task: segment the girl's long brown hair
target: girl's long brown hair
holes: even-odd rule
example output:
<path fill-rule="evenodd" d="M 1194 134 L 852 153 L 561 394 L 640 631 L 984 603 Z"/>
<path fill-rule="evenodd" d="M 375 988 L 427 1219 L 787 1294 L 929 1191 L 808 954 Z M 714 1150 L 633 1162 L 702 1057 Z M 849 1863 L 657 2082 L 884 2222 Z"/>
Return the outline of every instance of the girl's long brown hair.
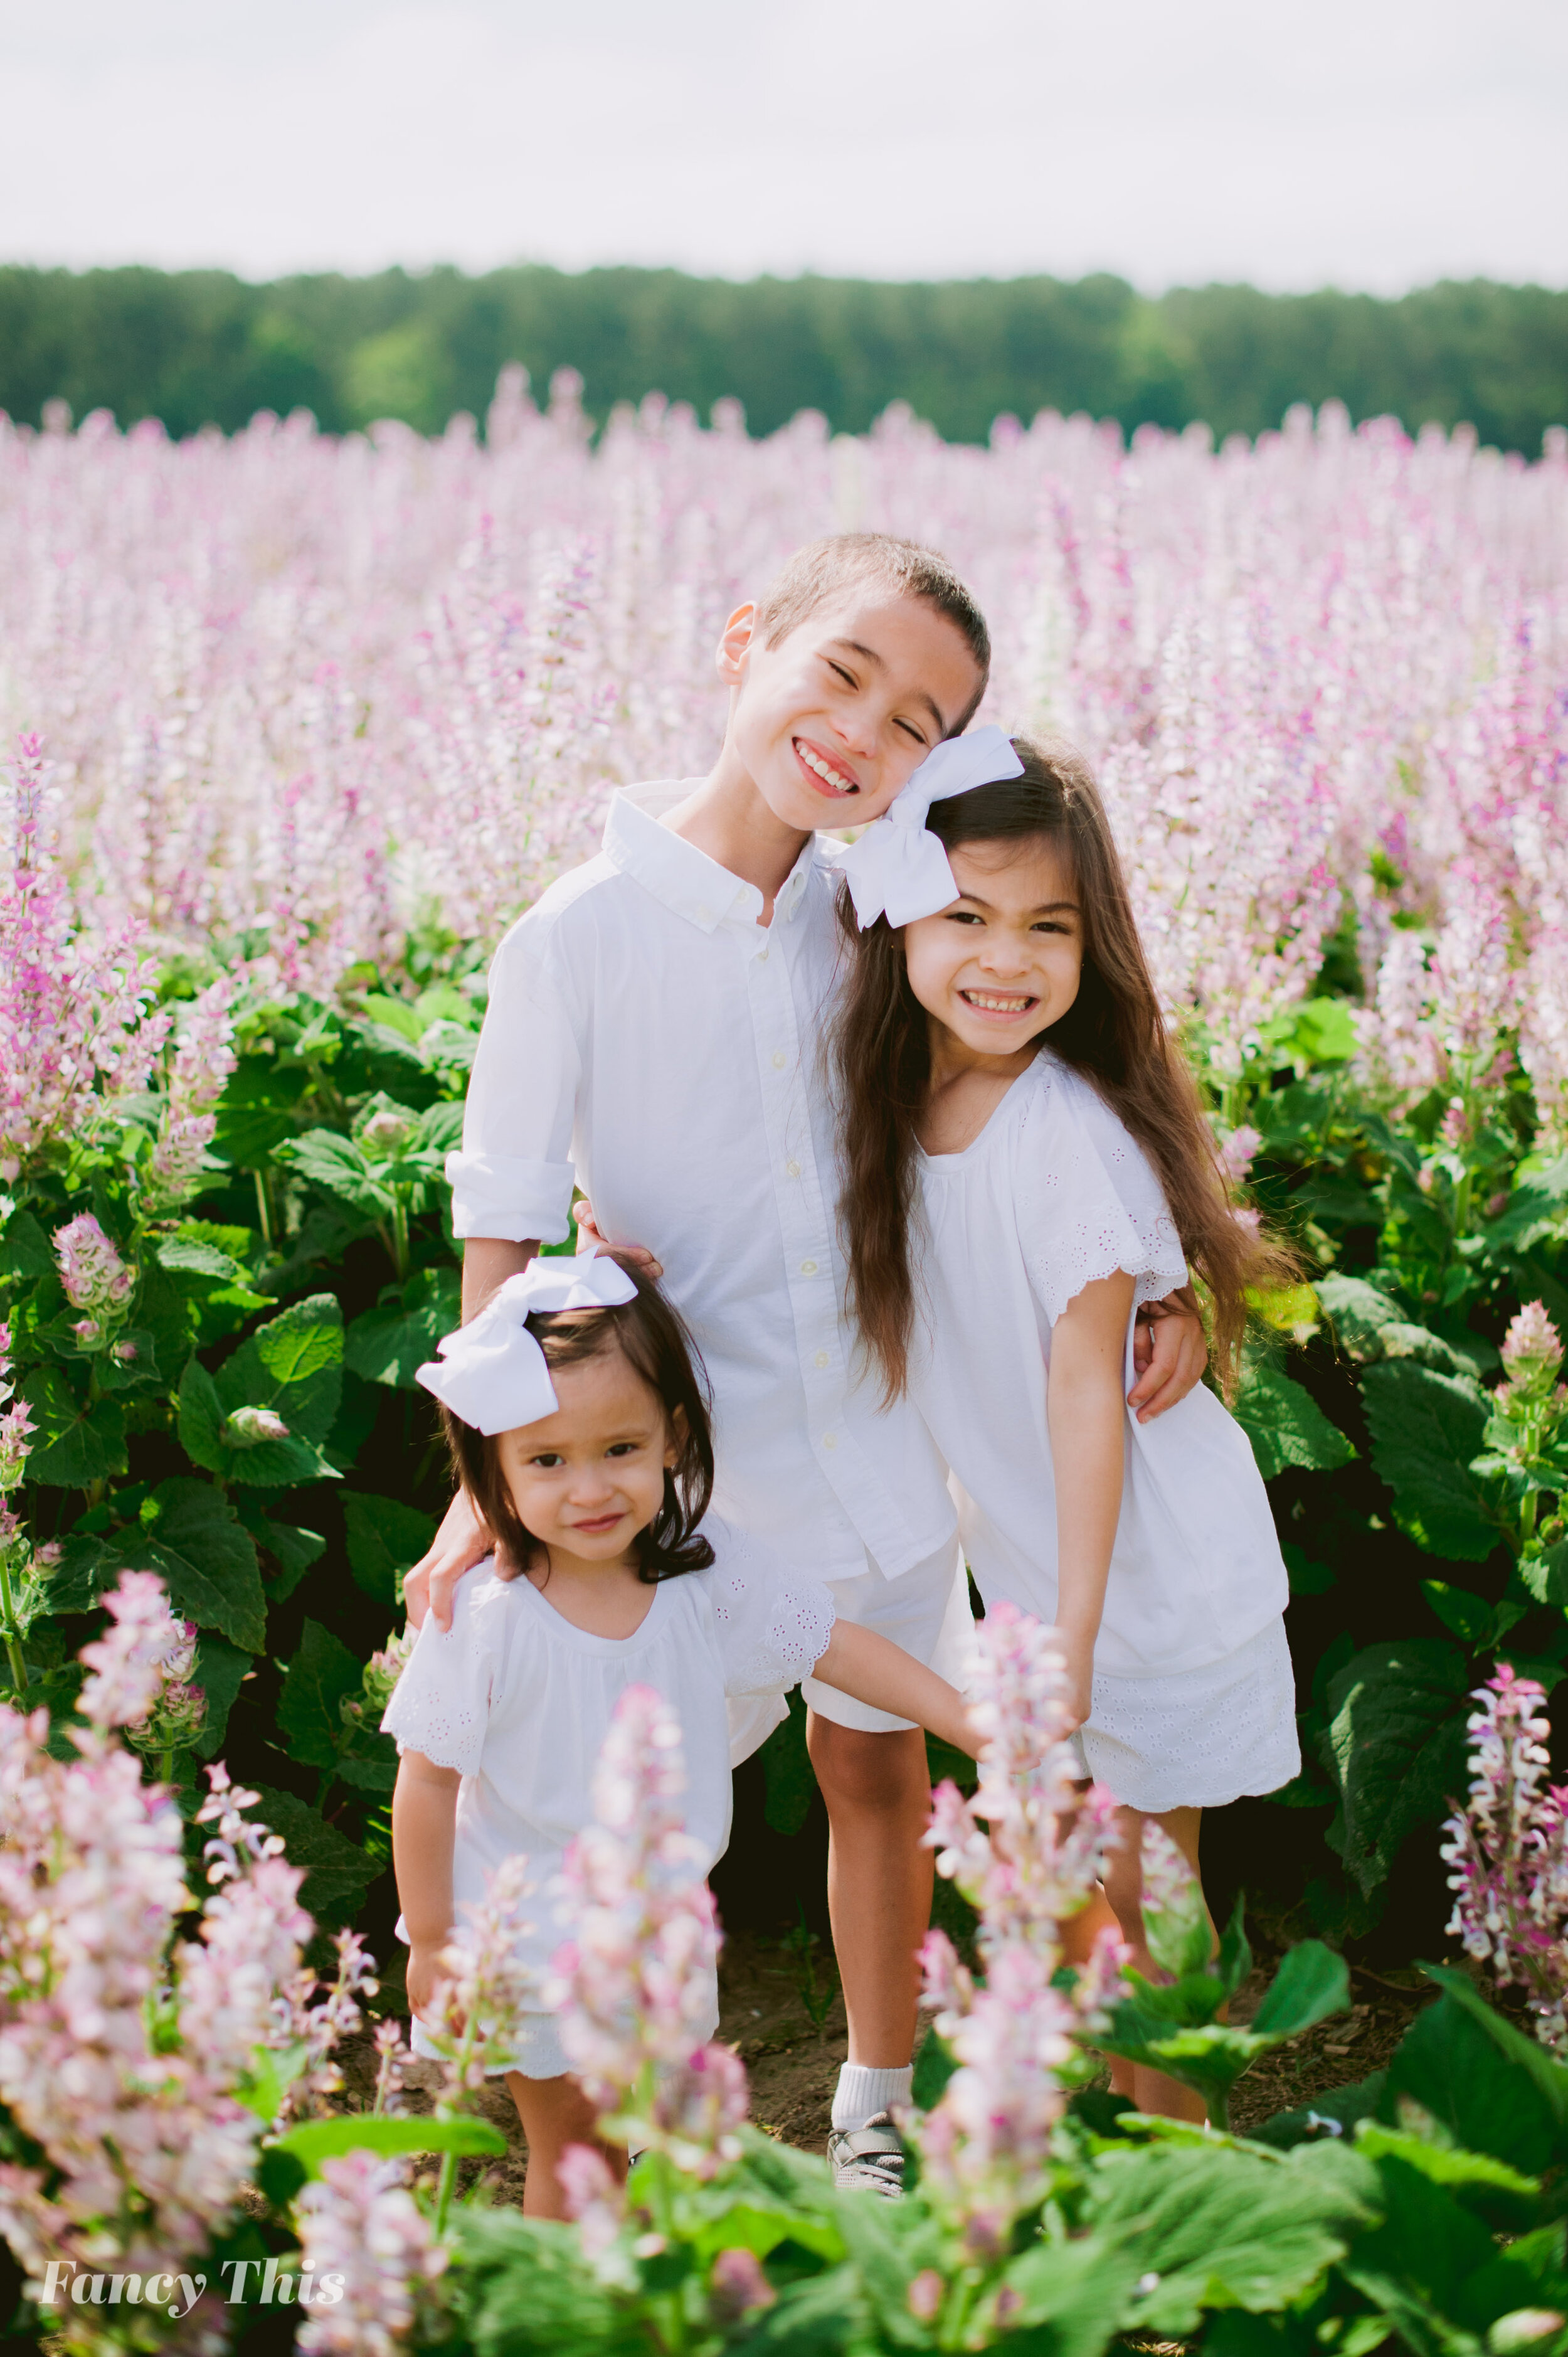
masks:
<path fill-rule="evenodd" d="M 1093 776 L 1072 748 L 1016 739 L 1025 774 L 932 805 L 927 823 L 946 846 L 1047 839 L 1065 847 L 1076 880 L 1083 937 L 1082 975 L 1076 1002 L 1040 1041 L 1091 1082 L 1147 1154 L 1160 1180 L 1187 1257 L 1208 1294 L 1211 1357 L 1228 1396 L 1233 1394 L 1246 1326 L 1248 1288 L 1281 1284 L 1297 1273 L 1289 1250 L 1237 1220 L 1190 1073 L 1169 1039 L 1136 926 L 1118 852 Z M 848 973 L 832 1035 L 844 1187 L 841 1200 L 853 1310 L 890 1400 L 904 1390 L 917 1304 L 910 1228 L 918 1216 L 917 1126 L 930 1080 L 929 1017 L 909 986 L 901 934 L 881 918 L 861 933 L 844 886 L 837 905 Z"/>

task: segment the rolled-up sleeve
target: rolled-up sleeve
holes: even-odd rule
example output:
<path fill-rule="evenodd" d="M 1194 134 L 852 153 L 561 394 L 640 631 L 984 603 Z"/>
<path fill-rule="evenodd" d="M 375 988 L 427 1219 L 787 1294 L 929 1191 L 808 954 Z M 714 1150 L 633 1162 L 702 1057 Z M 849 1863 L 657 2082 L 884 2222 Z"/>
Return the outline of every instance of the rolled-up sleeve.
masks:
<path fill-rule="evenodd" d="M 490 969 L 489 1004 L 467 1095 L 462 1148 L 448 1155 L 446 1169 L 453 1192 L 453 1229 L 456 1236 L 555 1243 L 568 1236 L 575 1177 L 571 1151 L 582 1065 L 581 1041 L 552 960 L 549 929 L 524 917 L 502 941 Z"/>

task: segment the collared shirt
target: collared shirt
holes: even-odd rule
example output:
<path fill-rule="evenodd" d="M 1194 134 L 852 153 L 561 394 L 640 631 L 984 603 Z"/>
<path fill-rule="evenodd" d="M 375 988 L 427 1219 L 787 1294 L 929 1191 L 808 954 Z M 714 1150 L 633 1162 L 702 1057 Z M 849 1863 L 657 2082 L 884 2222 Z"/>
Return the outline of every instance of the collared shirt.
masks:
<path fill-rule="evenodd" d="M 456 1235 L 556 1242 L 567 1235 L 574 1181 L 588 1195 L 602 1233 L 656 1251 L 666 1287 L 699 1346 L 714 1390 L 717 1512 L 786 1546 L 799 1569 L 829 1579 L 863 1574 L 867 1552 L 890 1578 L 935 1555 L 956 1529 L 943 1464 L 918 1413 L 905 1401 L 884 1412 L 844 1317 L 832 1106 L 822 1049 L 835 980 L 834 872 L 814 841 L 804 848 L 762 928 L 762 894 L 658 822 L 693 788 L 672 782 L 625 790 L 613 799 L 601 855 L 553 886 L 504 937 L 491 967 L 489 1004 L 468 1091 L 462 1150 L 448 1159 Z"/>

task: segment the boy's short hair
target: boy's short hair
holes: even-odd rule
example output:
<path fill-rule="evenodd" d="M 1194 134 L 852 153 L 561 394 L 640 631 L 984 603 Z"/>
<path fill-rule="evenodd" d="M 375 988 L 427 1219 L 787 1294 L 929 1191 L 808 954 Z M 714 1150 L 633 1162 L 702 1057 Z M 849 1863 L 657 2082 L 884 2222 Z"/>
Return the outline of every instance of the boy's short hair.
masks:
<path fill-rule="evenodd" d="M 757 603 L 756 628 L 764 645 L 773 646 L 845 590 L 876 585 L 898 596 L 916 597 L 950 620 L 964 639 L 981 676 L 976 694 L 953 729 L 956 735 L 967 725 L 983 696 L 988 680 L 992 651 L 987 624 L 972 594 L 942 556 L 916 544 L 881 533 L 846 533 L 818 539 L 797 551 L 766 588 Z"/>

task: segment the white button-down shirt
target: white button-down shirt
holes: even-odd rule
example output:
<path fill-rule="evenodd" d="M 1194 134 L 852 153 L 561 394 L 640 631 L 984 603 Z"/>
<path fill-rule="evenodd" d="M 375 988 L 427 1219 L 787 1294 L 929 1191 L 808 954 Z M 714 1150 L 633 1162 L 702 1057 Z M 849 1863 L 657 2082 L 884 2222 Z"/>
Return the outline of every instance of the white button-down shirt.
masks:
<path fill-rule="evenodd" d="M 663 1265 L 665 1286 L 700 1347 L 715 1398 L 716 1512 L 786 1546 L 800 1569 L 830 1580 L 865 1573 L 866 1553 L 894 1578 L 950 1543 L 956 1523 L 943 1464 L 919 1416 L 906 1401 L 885 1412 L 856 1359 L 836 1233 L 832 1115 L 822 1048 L 835 978 L 834 873 L 815 843 L 805 847 L 763 929 L 761 894 L 658 822 L 693 790 L 690 782 L 639 786 L 614 796 L 601 855 L 553 886 L 505 936 L 491 967 L 489 1004 L 468 1090 L 462 1150 L 448 1158 L 456 1235 L 556 1242 L 567 1235 L 574 1181 L 588 1195 L 604 1234 L 652 1248 Z"/>

